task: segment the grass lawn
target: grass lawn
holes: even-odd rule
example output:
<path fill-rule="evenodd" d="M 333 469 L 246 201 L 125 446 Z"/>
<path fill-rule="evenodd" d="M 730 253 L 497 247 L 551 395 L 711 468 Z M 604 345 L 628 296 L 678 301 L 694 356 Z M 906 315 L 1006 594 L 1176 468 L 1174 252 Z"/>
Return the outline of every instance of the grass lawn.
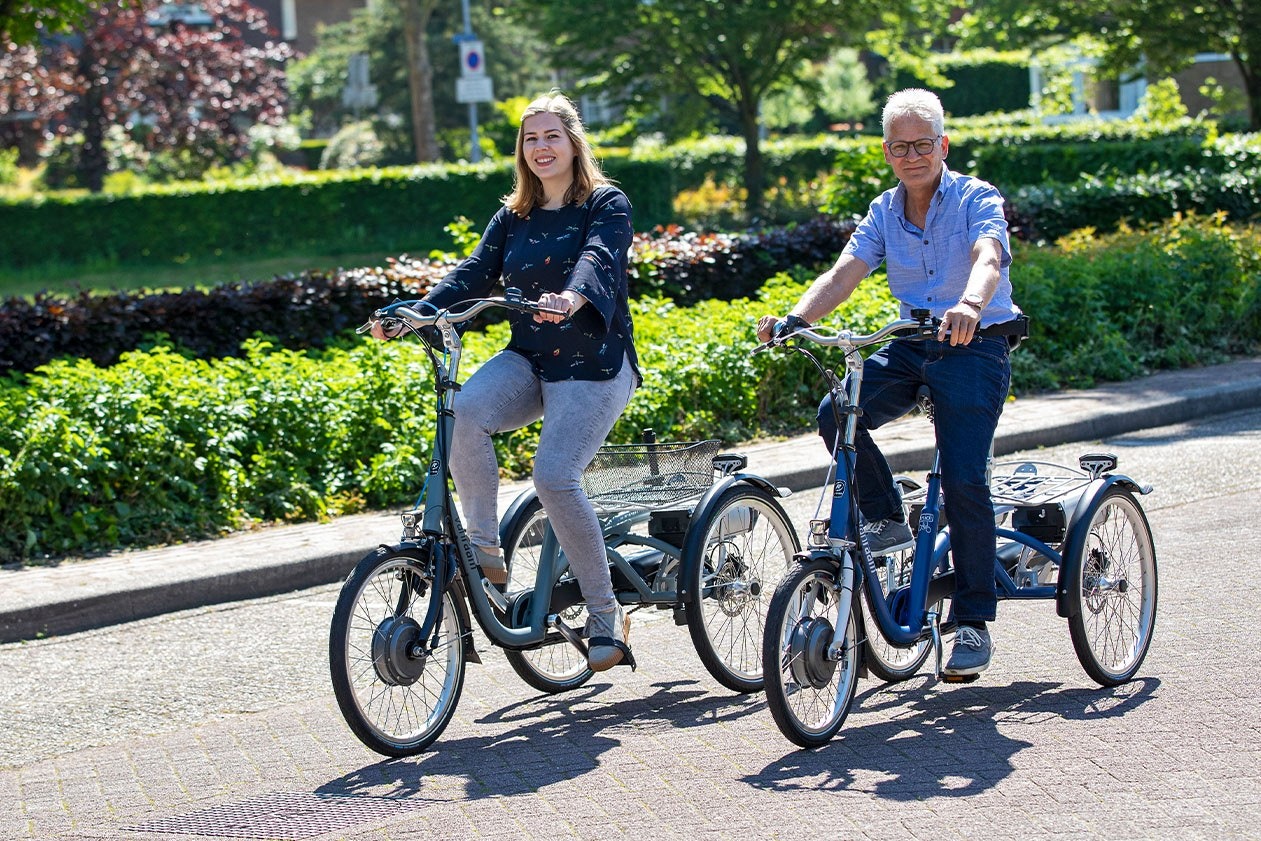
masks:
<path fill-rule="evenodd" d="M 41 291 L 74 294 L 83 289 L 106 291 L 145 289 L 153 290 L 198 287 L 206 288 L 231 282 L 268 280 L 278 275 L 296 274 L 306 270 L 384 265 L 388 257 L 399 256 L 393 253 L 320 254 L 307 252 L 261 258 L 227 258 L 141 266 L 95 265 L 73 267 L 43 266 L 29 270 L 0 269 L 0 297 L 31 296 Z"/>

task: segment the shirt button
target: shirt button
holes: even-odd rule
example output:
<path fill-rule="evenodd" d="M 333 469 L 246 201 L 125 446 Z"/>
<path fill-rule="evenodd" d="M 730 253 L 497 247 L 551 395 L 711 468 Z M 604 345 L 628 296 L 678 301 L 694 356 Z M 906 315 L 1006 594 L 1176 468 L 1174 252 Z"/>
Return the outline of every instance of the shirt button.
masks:
<path fill-rule="evenodd" d="M 928 239 L 924 239 L 926 240 L 923 240 L 923 244 L 927 245 L 931 243 L 930 242 Z"/>
<path fill-rule="evenodd" d="M 934 274 L 934 272 L 933 270 L 929 270 L 928 273 L 930 276 Z"/>

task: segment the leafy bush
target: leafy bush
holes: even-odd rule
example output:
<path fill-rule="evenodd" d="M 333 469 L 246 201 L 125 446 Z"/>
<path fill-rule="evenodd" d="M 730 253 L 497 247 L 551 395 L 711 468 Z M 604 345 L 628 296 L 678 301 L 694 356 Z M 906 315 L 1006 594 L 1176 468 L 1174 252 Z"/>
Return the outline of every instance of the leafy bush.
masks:
<path fill-rule="evenodd" d="M 323 151 L 319 165 L 320 169 L 349 169 L 375 166 L 381 164 L 385 151 L 384 145 L 378 137 L 370 121 L 361 121 L 346 124 L 329 140 Z"/>
<path fill-rule="evenodd" d="M 1155 223 L 1188 212 L 1207 214 L 1220 212 L 1235 220 L 1249 220 L 1261 215 L 1261 166 L 1254 165 L 1246 169 L 1232 169 L 1219 173 L 1204 169 L 1131 175 L 1086 176 L 1072 183 L 1020 188 L 1010 198 L 1009 219 L 1024 238 L 1039 240 L 1054 240 L 1084 226 L 1101 231 L 1113 231 L 1120 225 Z"/>

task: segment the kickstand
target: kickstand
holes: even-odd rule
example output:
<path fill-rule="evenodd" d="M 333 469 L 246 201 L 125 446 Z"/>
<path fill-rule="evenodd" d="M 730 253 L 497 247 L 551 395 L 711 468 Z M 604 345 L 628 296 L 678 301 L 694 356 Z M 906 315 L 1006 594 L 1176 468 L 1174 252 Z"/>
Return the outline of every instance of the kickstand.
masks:
<path fill-rule="evenodd" d="M 558 614 L 554 614 L 548 617 L 548 624 L 555 629 L 586 658 L 588 657 L 588 648 L 582 637 L 578 631 L 565 625 Z"/>
<path fill-rule="evenodd" d="M 941 679 L 942 675 L 943 662 L 943 651 L 940 626 L 940 615 L 935 609 L 929 612 L 928 617 L 931 628 L 933 646 L 935 658 L 935 664 L 934 679 Z"/>

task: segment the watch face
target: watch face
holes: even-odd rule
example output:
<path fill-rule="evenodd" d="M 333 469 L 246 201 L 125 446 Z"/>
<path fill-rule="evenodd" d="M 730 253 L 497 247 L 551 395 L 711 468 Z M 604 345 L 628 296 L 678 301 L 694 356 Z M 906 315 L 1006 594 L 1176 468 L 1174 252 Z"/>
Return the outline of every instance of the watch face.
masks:
<path fill-rule="evenodd" d="M 983 298 L 978 295 L 968 294 L 962 300 L 963 302 L 971 306 L 979 308 L 983 306 Z"/>

